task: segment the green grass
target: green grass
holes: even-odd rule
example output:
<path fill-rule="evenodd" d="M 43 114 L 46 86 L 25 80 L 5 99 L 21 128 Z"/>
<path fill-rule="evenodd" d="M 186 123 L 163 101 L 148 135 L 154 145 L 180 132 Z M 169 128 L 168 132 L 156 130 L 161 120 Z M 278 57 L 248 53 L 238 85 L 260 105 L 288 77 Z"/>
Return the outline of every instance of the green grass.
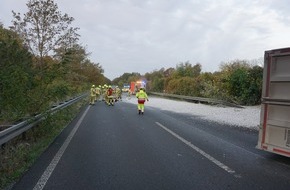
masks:
<path fill-rule="evenodd" d="M 82 101 L 51 115 L 49 115 L 46 120 L 42 121 L 42 122 L 25 133 L 25 134 L 10 141 L 3 146 L 0 151 L 0 189 L 4 189 L 14 183 L 18 181 L 24 173 L 26 171 L 32 166 L 35 161 L 46 149 L 77 114 L 82 106 L 87 102 Z"/>

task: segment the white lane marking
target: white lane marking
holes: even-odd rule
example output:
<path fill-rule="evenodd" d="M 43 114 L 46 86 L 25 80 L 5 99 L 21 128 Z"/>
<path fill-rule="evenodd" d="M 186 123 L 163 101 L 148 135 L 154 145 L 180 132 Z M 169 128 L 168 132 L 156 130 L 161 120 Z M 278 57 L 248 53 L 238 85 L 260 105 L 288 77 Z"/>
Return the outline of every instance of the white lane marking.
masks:
<path fill-rule="evenodd" d="M 156 124 L 172 135 L 190 147 L 194 150 L 199 153 L 206 158 L 227 172 L 233 175 L 236 173 L 236 172 L 224 164 L 219 161 L 202 150 L 180 136 L 164 126 L 158 122 L 155 122 Z M 239 175 L 235 175 L 235 177 L 240 177 Z"/>
<path fill-rule="evenodd" d="M 62 146 L 61 147 L 51 162 L 44 172 L 40 179 L 38 181 L 33 190 L 42 190 L 46 184 L 51 175 L 56 167 L 58 163 L 65 151 L 69 144 L 79 127 L 84 118 L 88 111 L 90 107 L 89 105 L 88 107 L 85 111 L 80 119 L 77 123 L 74 128 L 69 135 Z"/>

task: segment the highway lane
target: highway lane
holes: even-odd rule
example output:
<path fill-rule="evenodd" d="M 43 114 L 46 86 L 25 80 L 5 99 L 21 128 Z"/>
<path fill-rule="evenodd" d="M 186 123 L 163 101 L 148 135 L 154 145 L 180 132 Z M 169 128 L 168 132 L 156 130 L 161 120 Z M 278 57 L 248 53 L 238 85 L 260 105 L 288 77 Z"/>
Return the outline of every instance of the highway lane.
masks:
<path fill-rule="evenodd" d="M 206 121 L 198 117 L 155 109 L 146 107 L 145 115 L 137 115 L 136 105 L 124 102 L 117 102 L 114 107 L 106 106 L 102 101 L 93 106 L 86 107 L 63 132 L 33 166 L 12 189 L 141 189 L 290 189 L 290 164 L 289 159 L 254 149 L 257 141 L 257 132 L 245 129 L 228 126 Z"/>

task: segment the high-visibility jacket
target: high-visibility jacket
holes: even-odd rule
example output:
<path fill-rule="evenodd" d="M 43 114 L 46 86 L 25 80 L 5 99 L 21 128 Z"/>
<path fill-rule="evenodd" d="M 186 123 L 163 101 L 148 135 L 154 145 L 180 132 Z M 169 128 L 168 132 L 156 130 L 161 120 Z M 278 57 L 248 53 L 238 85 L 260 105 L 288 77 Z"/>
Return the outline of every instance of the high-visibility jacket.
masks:
<path fill-rule="evenodd" d="M 90 95 L 92 96 L 96 96 L 96 91 L 94 87 L 93 86 L 90 90 Z"/>
<path fill-rule="evenodd" d="M 101 94 L 101 89 L 97 87 L 96 90 L 96 94 L 99 95 Z"/>
<path fill-rule="evenodd" d="M 138 103 L 140 104 L 144 104 L 144 103 L 147 98 L 148 101 L 148 97 L 145 91 L 141 90 L 138 92 L 137 92 L 136 96 L 138 99 Z"/>

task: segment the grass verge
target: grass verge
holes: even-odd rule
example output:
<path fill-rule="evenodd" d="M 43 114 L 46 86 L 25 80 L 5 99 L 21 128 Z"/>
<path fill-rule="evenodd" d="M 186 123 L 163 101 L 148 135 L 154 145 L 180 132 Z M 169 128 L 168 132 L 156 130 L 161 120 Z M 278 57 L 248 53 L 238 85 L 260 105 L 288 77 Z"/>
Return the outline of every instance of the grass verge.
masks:
<path fill-rule="evenodd" d="M 22 135 L 10 141 L 0 148 L 0 190 L 6 189 L 21 178 L 25 171 L 27 171 L 35 161 L 46 149 L 54 140 L 61 132 L 72 120 L 77 114 L 82 106 L 88 101 L 83 100 L 53 114 L 48 116 L 46 120 L 43 121 L 36 126 L 26 132 Z"/>

